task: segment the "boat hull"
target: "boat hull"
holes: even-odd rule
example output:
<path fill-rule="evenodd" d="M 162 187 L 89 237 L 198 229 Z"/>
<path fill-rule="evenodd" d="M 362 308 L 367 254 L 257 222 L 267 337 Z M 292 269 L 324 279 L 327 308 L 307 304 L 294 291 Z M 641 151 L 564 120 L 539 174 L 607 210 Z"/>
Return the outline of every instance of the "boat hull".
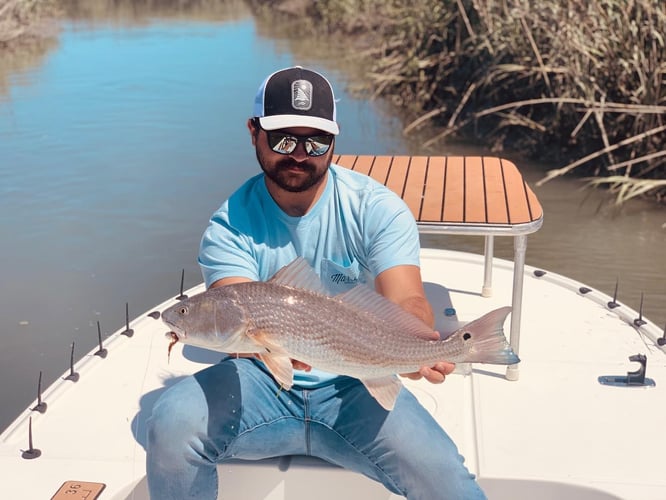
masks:
<path fill-rule="evenodd" d="M 666 412 L 666 355 L 656 340 L 663 334 L 651 321 L 637 327 L 632 321 L 639 315 L 626 306 L 608 308 L 611 298 L 597 291 L 581 292 L 582 283 L 551 273 L 537 273 L 526 265 L 521 326 L 520 375 L 516 381 L 506 380 L 504 367 L 485 365 L 462 366 L 441 385 L 405 380 L 405 384 L 444 427 L 458 445 L 469 467 L 491 499 L 553 498 L 596 499 L 666 499 L 666 479 L 662 473 L 666 436 L 659 428 Z M 41 395 L 48 406 L 44 414 L 27 408 L 0 437 L 0 465 L 6 478 L 1 490 L 6 498 L 50 498 L 68 480 L 104 483 L 100 499 L 148 499 L 145 475 L 145 422 L 158 395 L 177 381 L 221 359 L 219 353 L 177 344 L 167 359 L 166 326 L 149 315 L 151 309 L 130 324 L 135 333 L 129 338 L 119 330 L 105 341 L 106 358 L 88 352 L 74 367 L 79 381 L 72 381 L 69 370 Z M 309 457 L 284 457 L 258 462 L 232 462 L 219 465 L 220 498 L 258 500 L 311 499 L 314 489 L 320 499 L 344 497 L 383 500 L 399 498 L 369 479 Z M 490 310 L 510 303 L 513 264 L 495 258 L 492 297 L 482 297 L 483 256 L 425 248 L 422 252 L 422 272 L 440 331 L 450 331 Z M 647 357 L 647 377 L 655 381 L 655 386 L 609 387 L 598 383 L 602 376 L 622 376 L 638 367 L 627 358 L 640 353 Z M 171 298 L 153 310 L 162 311 L 177 301 Z M 204 289 L 201 284 L 185 293 L 193 294 Z M 38 458 L 23 457 L 39 449 Z M 32 449 L 28 440 L 32 425 Z"/>

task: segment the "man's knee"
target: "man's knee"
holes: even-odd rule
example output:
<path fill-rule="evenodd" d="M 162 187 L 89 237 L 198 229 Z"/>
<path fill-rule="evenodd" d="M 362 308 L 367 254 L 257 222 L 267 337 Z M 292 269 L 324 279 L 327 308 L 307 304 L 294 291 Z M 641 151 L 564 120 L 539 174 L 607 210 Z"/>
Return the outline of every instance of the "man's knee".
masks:
<path fill-rule="evenodd" d="M 194 377 L 188 377 L 163 392 L 153 407 L 151 415 L 147 422 L 147 441 L 149 450 L 169 444 L 176 445 L 185 441 L 189 441 L 193 435 L 199 434 L 207 427 L 207 410 L 205 406 L 205 398 Z"/>

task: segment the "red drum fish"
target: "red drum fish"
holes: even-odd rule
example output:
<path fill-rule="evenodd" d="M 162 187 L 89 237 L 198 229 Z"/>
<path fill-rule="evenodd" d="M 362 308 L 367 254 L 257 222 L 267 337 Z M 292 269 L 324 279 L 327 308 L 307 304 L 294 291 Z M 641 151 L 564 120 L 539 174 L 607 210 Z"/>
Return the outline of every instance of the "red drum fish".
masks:
<path fill-rule="evenodd" d="M 291 360 L 295 359 L 324 371 L 358 378 L 381 405 L 388 410 L 392 409 L 402 384 L 396 374 L 415 372 L 422 366 L 432 366 L 440 361 L 503 364 L 514 364 L 520 361 L 503 334 L 503 324 L 512 308 L 503 307 L 490 312 L 457 330 L 442 340 L 433 340 L 433 330 L 419 319 L 365 285 L 359 285 L 344 293 L 333 296 L 327 294 L 318 276 L 305 260 L 298 258 L 279 271 L 268 282 L 245 282 L 214 288 L 186 299 L 163 312 L 162 319 L 173 330 L 166 334 L 172 345 L 178 342 L 229 353 L 254 353 L 263 361 L 276 380 L 287 390 L 293 386 L 293 369 Z"/>

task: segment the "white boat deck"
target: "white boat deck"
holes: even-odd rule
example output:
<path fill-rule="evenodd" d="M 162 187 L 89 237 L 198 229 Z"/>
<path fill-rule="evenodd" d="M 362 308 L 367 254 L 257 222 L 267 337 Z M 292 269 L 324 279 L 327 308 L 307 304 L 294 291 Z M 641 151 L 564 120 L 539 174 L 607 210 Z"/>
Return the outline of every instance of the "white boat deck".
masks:
<path fill-rule="evenodd" d="M 605 305 L 612 299 L 596 291 L 580 294 L 581 284 L 551 273 L 539 278 L 526 265 L 523 294 L 520 377 L 518 381 L 506 381 L 505 368 L 486 365 L 463 366 L 442 385 L 405 381 L 454 439 L 491 499 L 610 499 L 663 500 L 666 496 L 664 417 L 666 413 L 666 355 L 656 342 L 663 332 L 650 322 L 638 329 L 631 323 L 639 315 L 624 305 L 611 310 Z M 168 362 L 164 323 L 144 315 L 131 323 L 132 338 L 117 332 L 105 342 L 106 359 L 88 353 L 75 367 L 79 381 L 59 380 L 41 396 L 48 406 L 44 414 L 27 409 L 0 437 L 0 467 L 3 472 L 2 498 L 50 499 L 66 480 L 105 483 L 100 499 L 148 499 L 145 480 L 145 421 L 158 394 L 181 378 L 217 360 L 221 354 L 176 344 Z M 399 498 L 364 477 L 303 457 L 286 457 L 257 463 L 224 464 L 220 466 L 221 498 L 252 500 L 312 499 L 314 490 L 318 499 L 357 498 L 367 500 Z M 460 321 L 465 323 L 492 309 L 511 303 L 513 263 L 495 259 L 492 298 L 482 297 L 480 291 L 484 270 L 483 256 L 427 249 L 422 252 L 423 276 L 442 331 L 454 327 L 443 315 L 444 308 L 455 307 Z M 657 382 L 655 387 L 610 387 L 599 384 L 600 376 L 623 376 L 639 367 L 627 358 L 638 353 L 647 355 L 647 377 Z M 28 428 L 32 418 L 33 446 L 42 453 L 36 459 L 21 458 L 29 448 Z M 79 495 L 61 498 L 86 499 L 80 488 Z M 161 310 L 173 303 L 172 299 L 154 309 Z"/>

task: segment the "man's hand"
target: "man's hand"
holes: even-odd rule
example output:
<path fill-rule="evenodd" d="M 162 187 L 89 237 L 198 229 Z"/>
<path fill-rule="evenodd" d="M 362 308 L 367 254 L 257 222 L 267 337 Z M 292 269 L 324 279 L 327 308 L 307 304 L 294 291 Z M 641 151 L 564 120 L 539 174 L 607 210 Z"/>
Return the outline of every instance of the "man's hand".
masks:
<path fill-rule="evenodd" d="M 446 362 L 440 362 L 431 367 L 423 366 L 416 372 L 404 374 L 400 375 L 413 380 L 417 380 L 424 378 L 431 383 L 436 384 L 444 382 L 446 376 L 454 371 L 455 367 L 455 364 Z"/>
<path fill-rule="evenodd" d="M 404 265 L 391 268 L 379 274 L 375 281 L 375 287 L 377 291 L 388 299 L 396 303 L 434 329 L 434 314 L 425 294 L 419 268 L 415 266 Z M 439 362 L 431 367 L 423 366 L 416 372 L 400 375 L 413 380 L 424 378 L 432 383 L 442 383 L 447 375 L 455 370 L 455 364 L 446 362 Z M 440 340 L 440 333 L 433 331 L 430 340 L 435 341 Z"/>
<path fill-rule="evenodd" d="M 446 376 L 455 370 L 455 364 L 447 362 L 437 362 L 433 367 L 423 366 L 416 372 L 400 374 L 400 376 L 414 380 L 419 380 L 424 377 L 429 383 L 438 384 L 444 382 Z M 435 341 L 440 339 L 440 334 L 434 330 L 431 340 Z"/>

